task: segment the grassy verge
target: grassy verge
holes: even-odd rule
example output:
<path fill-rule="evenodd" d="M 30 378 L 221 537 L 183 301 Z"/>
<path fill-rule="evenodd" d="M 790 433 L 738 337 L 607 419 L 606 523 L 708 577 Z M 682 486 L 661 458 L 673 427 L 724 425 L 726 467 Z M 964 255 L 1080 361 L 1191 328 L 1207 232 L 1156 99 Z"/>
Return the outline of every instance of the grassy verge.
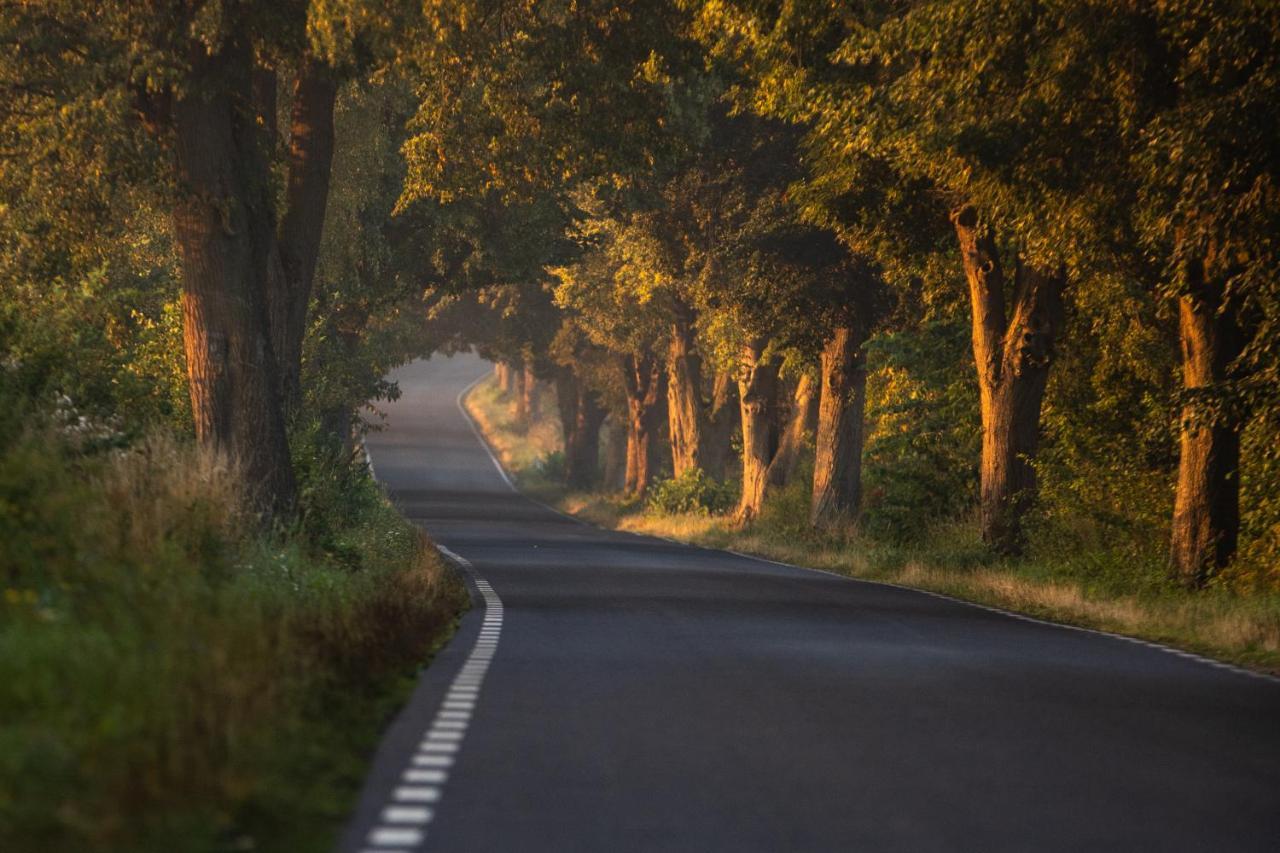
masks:
<path fill-rule="evenodd" d="M 774 494 L 759 522 L 744 529 L 727 517 L 702 513 L 668 514 L 613 495 L 570 493 L 546 475 L 547 461 L 559 448 L 558 430 L 537 422 L 527 427 L 516 422 L 493 382 L 479 384 L 465 403 L 503 462 L 527 491 L 567 512 L 601 526 L 666 537 L 707 547 L 730 549 L 789 563 L 933 591 L 1058 622 L 1112 631 L 1181 647 L 1261 670 L 1280 673 L 1280 595 L 1274 592 L 1243 595 L 1221 588 L 1191 594 L 1167 582 L 1160 562 L 1081 543 L 1060 540 L 1042 545 L 1027 558 L 1015 560 L 994 558 L 977 539 L 977 524 L 963 519 L 936 526 L 911 543 L 877 541 L 854 528 L 820 533 L 807 527 L 807 493 L 803 482 Z"/>
<path fill-rule="evenodd" d="M 352 804 L 380 729 L 408 695 L 415 672 L 450 633 L 467 594 L 419 532 L 395 512 L 363 469 L 324 465 L 302 472 L 304 515 L 290 530 L 265 533 L 242 510 L 227 466 L 171 439 L 153 438 L 126 452 L 82 453 L 34 433 L 8 445 L 0 462 L 0 587 L 0 849 L 55 851 L 327 851 Z"/>

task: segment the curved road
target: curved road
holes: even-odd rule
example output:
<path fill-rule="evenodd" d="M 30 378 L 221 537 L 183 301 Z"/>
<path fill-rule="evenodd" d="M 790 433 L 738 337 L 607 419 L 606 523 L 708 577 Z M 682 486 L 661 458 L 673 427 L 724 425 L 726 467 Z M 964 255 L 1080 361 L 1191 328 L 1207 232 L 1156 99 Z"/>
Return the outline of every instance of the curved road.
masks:
<path fill-rule="evenodd" d="M 458 394 L 490 366 L 470 355 L 415 363 L 396 372 L 404 396 L 389 408 L 388 428 L 368 441 L 376 472 L 405 513 L 474 567 L 476 605 L 453 640 L 424 673 L 413 698 L 386 734 L 340 849 L 344 851 L 911 851 L 1280 851 L 1280 684 L 1116 638 L 1051 626 L 922 594 L 589 527 L 512 492 L 456 405 Z"/>

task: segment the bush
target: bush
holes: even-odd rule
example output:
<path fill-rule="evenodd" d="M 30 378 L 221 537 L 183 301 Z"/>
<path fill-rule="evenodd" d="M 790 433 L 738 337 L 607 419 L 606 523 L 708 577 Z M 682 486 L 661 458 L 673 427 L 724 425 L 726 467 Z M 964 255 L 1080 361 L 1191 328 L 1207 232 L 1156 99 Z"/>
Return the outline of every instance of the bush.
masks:
<path fill-rule="evenodd" d="M 567 476 L 565 458 L 562 451 L 557 450 L 545 453 L 534 462 L 533 473 L 537 476 L 551 482 L 564 482 Z"/>
<path fill-rule="evenodd" d="M 166 435 L 154 435 L 128 450 L 78 452 L 52 430 L 32 429 L 0 447 L 0 584 L 0 833 L 0 849 L 121 851 L 290 850 L 327 848 L 360 782 L 362 762 L 384 719 L 466 598 L 420 535 L 367 482 L 347 492 L 314 484 L 348 482 L 349 474 L 307 474 L 309 512 L 294 530 L 268 532 L 243 509 L 236 486 L 238 478 L 225 461 Z M 318 517 L 325 519 L 319 542 L 307 532 Z"/>
<path fill-rule="evenodd" d="M 651 512 L 670 514 L 692 514 L 707 515 L 724 513 L 732 509 L 736 501 L 735 489 L 729 484 L 716 481 L 700 469 L 694 468 L 677 477 L 656 481 L 651 488 L 647 506 Z"/>

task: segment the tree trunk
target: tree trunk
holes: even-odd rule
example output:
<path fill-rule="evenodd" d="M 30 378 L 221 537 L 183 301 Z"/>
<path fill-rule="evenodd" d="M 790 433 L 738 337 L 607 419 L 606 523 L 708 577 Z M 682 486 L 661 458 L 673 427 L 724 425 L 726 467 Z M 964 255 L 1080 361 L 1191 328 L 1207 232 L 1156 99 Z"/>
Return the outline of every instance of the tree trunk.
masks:
<path fill-rule="evenodd" d="M 584 489 L 593 487 L 598 479 L 600 451 L 600 431 L 607 412 L 599 403 L 597 394 L 579 384 L 576 411 L 576 421 L 573 443 L 566 446 L 566 480 L 571 488 Z"/>
<path fill-rule="evenodd" d="M 604 443 L 603 456 L 604 460 L 603 485 L 604 489 L 611 492 L 625 490 L 629 456 L 628 441 L 628 431 L 620 418 L 612 414 L 605 420 L 604 431 Z"/>
<path fill-rule="evenodd" d="M 1243 415 L 1229 406 L 1221 406 L 1213 414 L 1204 410 L 1205 397 L 1221 391 L 1248 339 L 1232 306 L 1223 304 L 1221 284 L 1207 280 L 1206 263 L 1196 262 L 1188 271 L 1188 292 L 1179 300 L 1179 323 L 1184 389 L 1202 399 L 1189 399 L 1182 410 L 1180 426 L 1180 459 L 1173 517 L 1170 562 L 1174 575 L 1189 587 L 1200 587 L 1231 561 L 1237 547 L 1240 520 L 1239 505 L 1239 456 Z"/>
<path fill-rule="evenodd" d="M 866 339 L 863 324 L 850 324 L 836 329 L 825 345 L 821 359 L 821 384 L 810 521 L 815 527 L 830 527 L 841 519 L 855 516 L 861 503 L 861 469 L 864 438 L 864 417 L 866 397 L 866 367 L 862 347 Z"/>
<path fill-rule="evenodd" d="M 792 406 L 778 446 L 778 451 L 769 465 L 767 474 L 769 485 L 776 487 L 785 486 L 795 474 L 806 442 L 814 433 L 817 417 L 818 398 L 812 377 L 806 373 L 800 376 L 792 400 Z"/>
<path fill-rule="evenodd" d="M 557 367 L 554 376 L 554 384 L 556 395 L 556 404 L 561 426 L 566 464 L 570 455 L 570 447 L 574 445 L 577 425 L 580 387 L 578 380 L 572 369 L 567 367 Z"/>
<path fill-rule="evenodd" d="M 515 419 L 522 424 L 527 424 L 529 419 L 529 411 L 527 407 L 528 398 L 525 392 L 526 371 L 522 365 L 513 365 L 511 372 L 511 392 Z"/>
<path fill-rule="evenodd" d="M 705 425 L 702 444 L 702 463 L 707 474 L 715 479 L 723 481 L 727 477 L 729 465 L 734 456 L 732 440 L 741 423 L 738 386 L 733 376 L 727 372 L 716 375 L 712 397 Z"/>
<path fill-rule="evenodd" d="M 498 362 L 496 366 L 498 383 L 501 394 L 511 396 L 515 390 L 515 369 L 510 363 L 504 362 Z"/>
<path fill-rule="evenodd" d="M 178 192 L 173 211 L 174 236 L 180 250 L 183 275 L 184 341 L 196 431 L 199 441 L 228 454 L 242 467 L 252 502 L 266 512 L 288 511 L 294 503 L 295 491 L 265 300 L 266 271 L 249 199 L 258 191 L 249 185 L 257 170 L 243 160 L 242 139 L 248 131 L 236 123 L 252 116 L 241 107 L 250 100 L 251 61 L 248 49 L 229 48 L 213 57 L 197 54 L 187 95 L 177 98 L 172 109 Z"/>
<path fill-rule="evenodd" d="M 624 381 L 628 410 L 628 442 L 625 490 L 629 496 L 640 497 L 644 495 L 653 476 L 657 454 L 656 439 L 664 413 L 666 374 L 657 358 L 651 352 L 641 355 L 628 357 L 624 366 Z"/>
<path fill-rule="evenodd" d="M 765 361 L 762 357 L 767 341 L 757 340 L 743 347 L 743 375 L 739 382 L 742 435 L 742 493 L 736 516 L 741 524 L 757 518 L 763 506 L 767 484 L 767 469 L 777 450 L 776 429 L 776 406 L 778 375 L 778 365 L 775 359 Z"/>
<path fill-rule="evenodd" d="M 521 406 L 527 419 L 532 422 L 538 419 L 540 415 L 540 393 L 539 382 L 530 364 L 526 363 L 524 367 L 524 374 L 522 386 L 523 400 Z"/>
<path fill-rule="evenodd" d="M 329 68 L 309 57 L 303 62 L 293 90 L 284 213 L 278 228 L 279 259 L 284 275 L 273 279 L 284 291 L 271 300 L 273 341 L 279 367 L 281 388 L 287 406 L 296 406 L 300 398 L 301 357 L 329 190 L 334 147 L 334 109 L 337 88 Z"/>
<path fill-rule="evenodd" d="M 691 469 L 707 467 L 702 447 L 705 415 L 702 397 L 702 366 L 695 342 L 693 311 L 677 300 L 674 310 L 668 356 L 668 420 L 674 476 L 678 477 Z"/>
<path fill-rule="evenodd" d="M 1005 284 L 994 236 L 980 221 L 973 207 L 964 205 L 952 214 L 971 295 L 973 347 L 979 382 L 983 433 L 980 496 L 981 528 L 984 541 L 1003 553 L 1018 554 L 1023 546 L 1022 519 L 1034 498 L 1036 483 L 1032 463 L 1038 444 L 1040 411 L 1056 341 L 1063 323 L 1062 294 L 1066 279 L 1062 271 L 1048 273 L 1017 263 L 1015 269 L 1012 310 L 1006 320 Z"/>

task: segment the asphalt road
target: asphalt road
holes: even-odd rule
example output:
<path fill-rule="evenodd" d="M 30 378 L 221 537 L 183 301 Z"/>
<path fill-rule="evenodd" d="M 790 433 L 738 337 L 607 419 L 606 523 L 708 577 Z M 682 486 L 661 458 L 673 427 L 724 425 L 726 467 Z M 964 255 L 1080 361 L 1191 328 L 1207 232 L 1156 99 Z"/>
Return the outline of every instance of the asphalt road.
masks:
<path fill-rule="evenodd" d="M 1112 637 L 1050 626 L 922 594 L 594 528 L 569 520 L 512 492 L 456 405 L 458 394 L 489 367 L 472 355 L 412 364 L 396 373 L 404 395 L 389 408 L 388 428 L 368 441 L 376 472 L 406 514 L 475 568 L 477 603 L 446 650 L 424 671 L 413 699 L 386 734 L 340 850 L 565 851 L 1280 851 L 1280 684 Z"/>

